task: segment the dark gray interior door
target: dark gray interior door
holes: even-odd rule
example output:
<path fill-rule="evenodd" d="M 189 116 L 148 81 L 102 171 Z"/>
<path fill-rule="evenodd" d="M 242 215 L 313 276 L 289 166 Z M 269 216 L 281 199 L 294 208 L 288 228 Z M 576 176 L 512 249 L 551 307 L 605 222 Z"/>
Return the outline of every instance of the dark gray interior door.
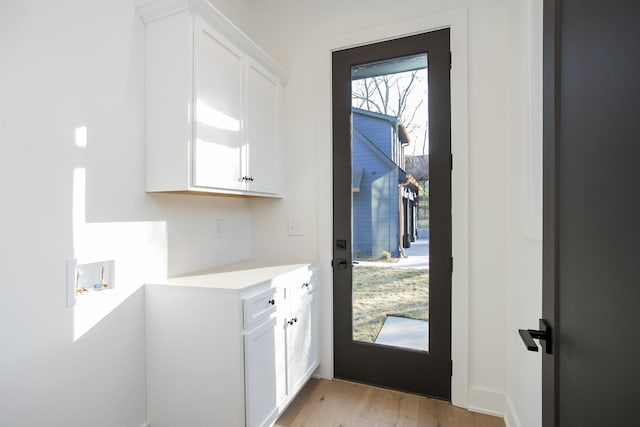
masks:
<path fill-rule="evenodd" d="M 638 271 L 640 263 L 640 50 L 638 46 L 640 39 L 640 1 L 565 0 L 545 0 L 544 103 L 544 189 L 543 314 L 553 327 L 554 351 L 552 355 L 543 354 L 543 426 L 577 427 L 638 425 L 637 403 L 640 380 L 640 281 Z"/>

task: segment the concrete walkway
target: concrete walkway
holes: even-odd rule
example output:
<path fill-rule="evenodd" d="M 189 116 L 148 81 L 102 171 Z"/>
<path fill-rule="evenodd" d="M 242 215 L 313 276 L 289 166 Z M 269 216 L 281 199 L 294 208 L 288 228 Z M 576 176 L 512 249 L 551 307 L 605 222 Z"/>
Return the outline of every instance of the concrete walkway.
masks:
<path fill-rule="evenodd" d="M 394 316 L 387 316 L 382 328 L 376 338 L 375 343 L 417 350 L 428 351 L 429 331 L 429 325 L 428 321 Z"/>
<path fill-rule="evenodd" d="M 429 240 L 425 239 L 417 239 L 416 241 L 411 243 L 411 247 L 404 250 L 408 258 L 400 257 L 397 262 L 375 261 L 358 261 L 358 264 L 364 267 L 369 266 L 396 268 L 422 268 L 429 269 Z"/>

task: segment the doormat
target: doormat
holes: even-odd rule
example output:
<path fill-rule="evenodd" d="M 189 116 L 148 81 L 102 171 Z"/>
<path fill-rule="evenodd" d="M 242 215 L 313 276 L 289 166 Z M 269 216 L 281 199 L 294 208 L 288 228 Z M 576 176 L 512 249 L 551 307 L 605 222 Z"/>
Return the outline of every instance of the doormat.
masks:
<path fill-rule="evenodd" d="M 398 347 L 408 348 L 417 350 L 428 351 L 429 322 L 424 320 L 419 320 L 395 316 L 387 316 L 381 329 L 376 338 L 375 343 Z"/>

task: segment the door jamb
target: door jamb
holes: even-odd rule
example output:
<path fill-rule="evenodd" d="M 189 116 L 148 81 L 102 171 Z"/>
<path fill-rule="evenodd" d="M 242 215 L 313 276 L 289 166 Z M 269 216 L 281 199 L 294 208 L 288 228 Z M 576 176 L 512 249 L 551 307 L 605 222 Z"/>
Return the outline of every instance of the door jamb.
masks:
<path fill-rule="evenodd" d="M 556 86 L 559 80 L 559 68 L 560 42 L 559 38 L 560 12 L 559 2 L 552 0 L 544 0 L 543 7 L 543 234 L 542 277 L 542 317 L 549 322 L 554 331 L 558 330 L 557 294 L 558 290 L 557 247 L 558 243 L 556 230 L 557 218 L 557 185 L 556 181 L 557 171 L 556 155 L 557 151 L 557 127 L 556 122 L 559 111 L 559 100 Z M 554 333 L 554 353 L 550 355 L 542 354 L 542 425 L 552 427 L 559 425 L 557 406 L 558 376 L 557 372 L 558 348 L 558 334 Z"/>

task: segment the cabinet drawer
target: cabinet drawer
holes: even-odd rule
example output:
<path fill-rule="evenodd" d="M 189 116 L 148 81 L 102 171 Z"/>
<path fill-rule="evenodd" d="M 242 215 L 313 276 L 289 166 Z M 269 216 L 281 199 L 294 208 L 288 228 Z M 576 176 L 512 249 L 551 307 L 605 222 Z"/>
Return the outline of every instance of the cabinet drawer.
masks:
<path fill-rule="evenodd" d="M 243 300 L 244 328 L 247 328 L 254 324 L 261 319 L 265 318 L 276 311 L 277 302 L 275 294 L 276 294 L 276 289 L 272 287 L 269 288 Z"/>
<path fill-rule="evenodd" d="M 313 271 L 305 268 L 297 271 L 293 273 L 290 279 L 290 284 L 291 302 L 298 303 L 306 296 L 310 294 L 314 291 L 314 284 Z"/>

